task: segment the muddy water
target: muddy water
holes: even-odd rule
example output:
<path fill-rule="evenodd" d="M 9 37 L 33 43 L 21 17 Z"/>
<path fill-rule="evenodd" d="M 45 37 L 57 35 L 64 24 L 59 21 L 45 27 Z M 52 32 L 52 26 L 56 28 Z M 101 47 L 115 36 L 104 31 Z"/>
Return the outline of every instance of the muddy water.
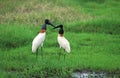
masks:
<path fill-rule="evenodd" d="M 72 78 L 120 78 L 120 74 L 110 74 L 103 72 L 75 72 L 73 73 L 72 74 Z"/>

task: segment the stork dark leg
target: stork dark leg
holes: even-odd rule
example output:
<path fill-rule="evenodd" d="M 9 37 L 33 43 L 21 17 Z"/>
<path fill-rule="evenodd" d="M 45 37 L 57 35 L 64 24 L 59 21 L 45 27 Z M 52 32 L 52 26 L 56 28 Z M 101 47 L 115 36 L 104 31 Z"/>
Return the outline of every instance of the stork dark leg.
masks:
<path fill-rule="evenodd" d="M 58 53 L 59 57 L 58 60 L 60 60 L 60 56 L 61 52 Z"/>
<path fill-rule="evenodd" d="M 59 56 L 58 60 L 60 60 L 61 52 L 61 47 L 60 50 L 58 54 Z"/>
<path fill-rule="evenodd" d="M 39 47 L 36 52 L 36 61 L 38 57 L 38 51 Z"/>
<path fill-rule="evenodd" d="M 43 60 L 43 48 L 41 46 L 41 56 Z"/>
<path fill-rule="evenodd" d="M 63 52 L 64 56 L 64 61 L 66 57 L 65 48 L 64 50 L 64 54 Z"/>

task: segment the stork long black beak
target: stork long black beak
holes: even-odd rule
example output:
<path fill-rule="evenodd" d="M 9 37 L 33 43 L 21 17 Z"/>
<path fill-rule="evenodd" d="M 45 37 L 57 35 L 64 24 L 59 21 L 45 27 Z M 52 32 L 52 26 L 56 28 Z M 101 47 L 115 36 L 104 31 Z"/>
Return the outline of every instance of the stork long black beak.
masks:
<path fill-rule="evenodd" d="M 59 27 L 61 26 L 57 26 L 52 29 L 60 28 Z"/>
<path fill-rule="evenodd" d="M 47 24 L 53 27 L 56 27 L 50 22 Z"/>

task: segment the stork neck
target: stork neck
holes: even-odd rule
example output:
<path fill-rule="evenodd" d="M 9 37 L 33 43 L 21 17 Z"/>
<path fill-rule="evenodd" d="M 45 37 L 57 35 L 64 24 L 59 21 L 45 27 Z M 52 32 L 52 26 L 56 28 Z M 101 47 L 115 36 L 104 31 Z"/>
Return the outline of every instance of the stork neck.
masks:
<path fill-rule="evenodd" d="M 63 28 L 60 28 L 59 31 L 59 36 L 62 37 L 63 37 L 64 32 Z"/>
<path fill-rule="evenodd" d="M 46 26 L 45 22 L 42 26 L 40 33 L 44 33 L 46 30 Z"/>
<path fill-rule="evenodd" d="M 64 34 L 64 32 L 63 28 L 60 28 L 59 30 L 59 34 Z"/>
<path fill-rule="evenodd" d="M 59 34 L 60 38 L 61 37 L 65 36 L 63 34 Z"/>
<path fill-rule="evenodd" d="M 43 29 L 46 30 L 47 29 L 46 24 L 45 22 L 42 26 L 42 31 Z"/>
<path fill-rule="evenodd" d="M 43 28 L 40 32 L 41 33 L 43 33 L 47 30 L 44 29 Z"/>

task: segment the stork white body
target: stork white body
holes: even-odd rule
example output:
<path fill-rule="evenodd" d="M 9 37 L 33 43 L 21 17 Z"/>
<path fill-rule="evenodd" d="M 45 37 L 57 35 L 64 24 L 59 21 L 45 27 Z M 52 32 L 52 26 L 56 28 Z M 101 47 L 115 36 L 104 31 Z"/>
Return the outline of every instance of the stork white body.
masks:
<path fill-rule="evenodd" d="M 58 33 L 58 41 L 60 48 L 66 49 L 64 50 L 68 53 L 70 53 L 71 49 L 70 48 L 70 44 L 68 40 L 63 36 L 60 36 Z"/>
<path fill-rule="evenodd" d="M 51 23 L 50 22 L 48 19 L 45 19 L 44 24 L 42 26 L 40 33 L 33 39 L 32 44 L 32 52 L 35 53 L 36 53 L 36 59 L 37 59 L 39 46 L 41 49 L 40 48 L 41 51 L 41 55 L 43 58 L 43 54 L 42 49 L 45 38 L 46 35 L 47 25 L 52 25 L 50 26 L 56 27 Z"/>
<path fill-rule="evenodd" d="M 32 52 L 35 53 L 39 47 L 42 47 L 44 42 L 46 33 L 44 32 L 45 33 L 40 33 L 33 39 L 32 46 Z"/>

